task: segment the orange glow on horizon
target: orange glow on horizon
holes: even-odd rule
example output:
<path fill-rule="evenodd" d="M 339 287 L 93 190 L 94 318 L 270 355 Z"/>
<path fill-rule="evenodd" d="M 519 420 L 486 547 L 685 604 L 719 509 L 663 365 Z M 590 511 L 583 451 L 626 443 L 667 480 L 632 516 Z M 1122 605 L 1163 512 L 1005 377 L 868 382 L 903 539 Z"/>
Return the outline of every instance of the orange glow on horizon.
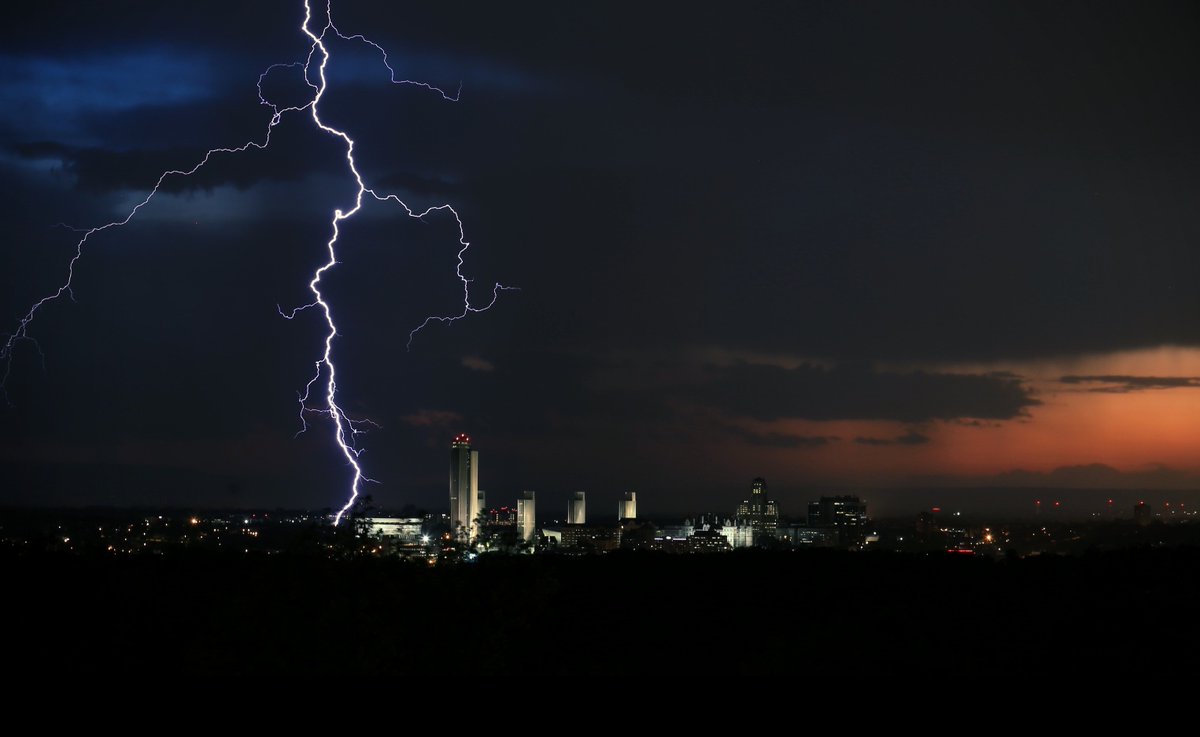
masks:
<path fill-rule="evenodd" d="M 738 422 L 757 432 L 810 437 L 838 438 L 819 445 L 789 448 L 746 446 L 737 462 L 757 463 L 792 476 L 798 470 L 815 478 L 843 479 L 851 483 L 877 483 L 904 478 L 940 476 L 969 477 L 991 476 L 1017 470 L 1046 473 L 1060 467 L 1104 464 L 1124 472 L 1148 471 L 1163 465 L 1175 471 L 1200 472 L 1196 450 L 1200 445 L 1200 387 L 1158 388 L 1117 391 L 1112 383 L 1062 383 L 1061 376 L 1200 377 L 1200 349 L 1168 347 L 1079 358 L 957 366 L 915 367 L 930 370 L 965 372 L 1010 371 L 1025 378 L 1042 404 L 1029 408 L 1028 416 L 1007 420 L 979 420 L 977 425 L 953 421 L 910 423 L 871 420 Z M 923 443 L 906 443 L 899 440 L 913 431 L 929 439 Z M 857 438 L 873 439 L 871 443 L 856 442 Z"/>

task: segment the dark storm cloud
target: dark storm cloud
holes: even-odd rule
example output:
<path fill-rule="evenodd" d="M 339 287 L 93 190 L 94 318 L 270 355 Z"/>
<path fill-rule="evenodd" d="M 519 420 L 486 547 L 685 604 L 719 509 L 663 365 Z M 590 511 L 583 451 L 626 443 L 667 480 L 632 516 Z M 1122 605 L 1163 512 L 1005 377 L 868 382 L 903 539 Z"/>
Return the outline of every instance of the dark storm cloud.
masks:
<path fill-rule="evenodd" d="M 382 176 L 375 177 L 372 182 L 374 188 L 378 191 L 385 192 L 416 191 L 438 196 L 442 199 L 447 199 L 462 192 L 456 188 L 461 186 L 461 182 L 448 181 L 444 179 L 419 172 L 390 172 Z"/>
<path fill-rule="evenodd" d="M 460 413 L 451 411 L 423 409 L 400 418 L 406 423 L 415 427 L 427 427 L 443 429 L 451 428 L 457 424 L 462 423 L 464 419 Z"/>
<path fill-rule="evenodd" d="M 777 432 L 758 432 L 732 425 L 723 427 L 725 432 L 753 446 L 780 448 L 819 448 L 824 447 L 839 440 L 838 436 L 808 436 Z"/>
<path fill-rule="evenodd" d="M 323 113 L 355 134 L 359 165 L 370 183 L 459 206 L 472 247 L 462 270 L 480 296 L 494 280 L 521 286 L 486 314 L 429 330 L 406 352 L 406 332 L 429 315 L 461 312 L 455 238 L 443 218 L 393 224 L 373 205 L 344 228 L 340 262 L 326 280 L 339 319 L 339 380 L 348 408 L 385 426 L 363 438 L 371 471 L 398 500 L 415 487 L 444 503 L 444 432 L 478 433 L 490 479 L 510 485 L 574 483 L 580 469 L 617 488 L 635 478 L 681 496 L 715 485 L 697 441 L 793 449 L 837 447 L 831 437 L 727 429 L 741 418 L 986 423 L 1016 419 L 1038 402 L 1019 376 L 892 372 L 865 366 L 1068 354 L 1161 344 L 1200 345 L 1200 254 L 1195 247 L 1200 189 L 1200 47 L 1196 8 L 1185 4 L 771 2 L 710 9 L 626 2 L 595 4 L 446 2 L 401 5 L 334 0 L 335 19 L 344 33 L 365 33 L 388 48 L 398 76 L 463 90 L 461 103 L 387 81 L 373 51 L 339 43 Z M 238 441 L 251 421 L 292 430 L 294 395 L 309 378 L 322 327 L 312 314 L 283 325 L 274 305 L 301 304 L 346 182 L 339 146 L 296 115 L 281 126 L 271 152 L 219 159 L 206 174 L 167 190 L 238 189 L 146 211 L 159 219 L 94 238 L 76 276 L 80 304 L 55 305 L 34 326 L 47 358 L 23 350 L 10 388 L 25 411 L 2 416 L 4 441 L 199 433 Z M 0 299 L 9 324 L 58 280 L 74 242 L 51 224 L 105 222 L 128 192 L 144 191 L 162 170 L 192 165 L 207 148 L 260 140 L 268 120 L 253 85 L 266 66 L 303 57 L 299 0 L 251 2 L 232 16 L 204 4 L 48 2 L 17 6 L 9 15 L 0 81 L 0 170 L 9 229 L 0 257 Z M 321 486 L 274 449 L 282 485 L 327 500 L 343 468 L 316 422 L 304 457 L 331 469 Z M 835 367 L 702 366 L 688 357 L 696 345 L 718 345 L 739 353 L 814 356 Z M 287 201 L 286 218 L 262 219 L 254 184 Z M 267 79 L 271 99 L 290 99 L 297 77 L 282 72 Z M 237 224 L 196 215 L 207 201 L 214 210 L 245 202 Z M 463 366 L 462 356 L 487 356 L 492 372 Z"/>
<path fill-rule="evenodd" d="M 981 428 L 998 427 L 1001 425 L 996 422 L 984 422 L 980 420 L 957 418 L 952 419 L 945 422 L 964 427 Z"/>
<path fill-rule="evenodd" d="M 1145 390 L 1200 387 L 1200 377 L 1163 377 L 1120 375 L 1096 375 L 1092 376 L 1074 375 L 1066 375 L 1059 379 L 1060 383 L 1075 385 L 1088 385 L 1099 384 L 1103 386 L 1090 386 L 1086 391 L 1105 393 L 1127 393 Z"/>
<path fill-rule="evenodd" d="M 602 141 L 614 135 L 640 176 L 640 218 L 633 238 L 610 246 L 643 265 L 639 272 L 673 275 L 670 280 L 626 278 L 629 321 L 653 302 L 656 322 L 693 341 L 714 340 L 769 351 L 784 337 L 813 354 L 832 357 L 996 358 L 1198 341 L 1199 294 L 1191 285 L 1200 268 L 1191 242 L 1197 219 L 1186 203 L 1199 192 L 1200 148 L 1187 130 L 1200 125 L 1194 89 L 1199 58 L 1187 35 L 1196 28 L 1194 13 L 1107 11 L 998 4 L 947 6 L 922 14 L 878 4 L 796 9 L 768 6 L 726 20 L 745 37 L 695 16 L 670 44 L 696 53 L 654 54 L 657 32 L 669 28 L 668 11 L 646 11 L 611 71 L 638 98 L 610 101 L 601 126 L 567 118 Z M 719 53 L 751 37 L 748 53 Z M 704 285 L 703 299 L 691 299 L 683 285 Z M 1135 40 L 1139 37 L 1160 41 L 1148 54 Z M 658 341 L 653 329 L 635 328 L 630 334 Z M 758 26 L 771 12 L 780 15 L 769 28 Z M 570 124 L 548 140 L 570 137 Z M 614 20 L 601 11 L 596 27 Z"/>
<path fill-rule="evenodd" d="M 116 150 L 93 147 L 76 147 L 48 141 L 14 144 L 10 149 L 16 155 L 27 160 L 58 161 L 62 173 L 73 178 L 79 190 L 95 194 L 132 190 L 149 192 L 163 172 L 191 170 L 204 158 L 205 151 L 191 148 Z M 344 167 L 339 168 L 335 157 L 329 155 L 295 156 L 295 146 L 310 145 L 303 135 L 296 136 L 293 129 L 278 129 L 273 135 L 273 144 L 265 150 L 252 149 L 236 154 L 215 154 L 210 163 L 190 176 L 169 176 L 163 181 L 162 192 L 210 191 L 222 185 L 231 185 L 241 191 L 263 181 L 297 181 L 306 177 L 322 175 L 330 176 L 344 174 Z M 235 143 L 240 146 L 250 140 L 263 141 L 265 125 L 251 138 Z"/>
<path fill-rule="evenodd" d="M 687 429 L 702 436 L 716 430 L 755 444 L 782 447 L 818 447 L 838 441 L 838 437 L 749 429 L 728 419 L 742 417 L 766 422 L 792 419 L 825 421 L 848 420 L 878 420 L 917 423 L 933 420 L 970 421 L 974 418 L 997 421 L 1024 417 L 1029 408 L 1041 404 L 1021 377 L 1007 373 L 968 374 L 886 371 L 864 366 L 817 366 L 805 363 L 795 368 L 744 362 L 721 366 L 698 366 L 673 356 L 657 354 L 579 354 L 551 351 L 526 354 L 501 346 L 503 361 L 490 365 L 487 381 L 499 387 L 520 383 L 529 387 L 519 394 L 482 392 L 462 399 L 501 420 L 503 413 L 575 419 L 624 428 L 622 432 Z M 929 438 L 912 428 L 906 434 L 883 442 L 910 445 L 926 443 Z M 463 366 L 475 375 L 480 371 L 464 361 Z"/>
<path fill-rule="evenodd" d="M 565 90 L 552 83 L 543 75 L 522 69 L 495 57 L 485 58 L 467 53 L 456 55 L 401 50 L 400 54 L 389 51 L 388 64 L 398 71 L 397 82 L 416 81 L 436 87 L 447 95 L 468 102 L 485 90 L 500 94 L 511 100 L 520 99 L 524 104 L 528 97 L 550 93 L 562 94 Z M 383 71 L 382 81 L 392 81 L 381 65 L 382 59 L 378 52 L 354 42 L 335 40 L 328 44 L 336 63 L 327 68 L 327 78 L 333 85 L 378 86 Z"/>
<path fill-rule="evenodd" d="M 859 444 L 873 446 L 902 445 L 909 446 L 922 445 L 930 442 L 932 440 L 927 436 L 923 435 L 913 430 L 909 430 L 906 434 L 889 439 L 859 436 L 855 438 L 855 442 Z"/>
<path fill-rule="evenodd" d="M 1195 488 L 1200 481 L 1195 474 L 1157 464 L 1141 470 L 1122 471 L 1104 464 L 1092 464 L 1058 467 L 1049 472 L 1035 472 L 1019 469 L 995 475 L 989 479 L 998 486 L 1085 488 L 1135 488 L 1152 489 Z"/>
<path fill-rule="evenodd" d="M 0 105 L 6 118 L 35 115 L 46 121 L 76 121 L 82 116 L 100 112 L 108 113 L 147 106 L 188 104 L 211 97 L 214 93 L 210 60 L 191 51 L 160 49 L 129 49 L 90 56 L 65 57 L 0 55 Z"/>
<path fill-rule="evenodd" d="M 828 368 L 807 364 L 792 369 L 769 365 L 742 363 L 710 370 L 715 374 L 714 380 L 697 391 L 697 396 L 730 414 L 764 420 L 795 418 L 814 420 L 869 419 L 915 422 L 961 418 L 1014 419 L 1040 403 L 1020 378 L 1004 375 L 915 372 L 903 373 L 848 366 Z"/>
<path fill-rule="evenodd" d="M 930 442 L 930 438 L 917 432 L 913 429 L 903 435 L 895 438 L 895 443 L 903 445 L 920 445 Z"/>

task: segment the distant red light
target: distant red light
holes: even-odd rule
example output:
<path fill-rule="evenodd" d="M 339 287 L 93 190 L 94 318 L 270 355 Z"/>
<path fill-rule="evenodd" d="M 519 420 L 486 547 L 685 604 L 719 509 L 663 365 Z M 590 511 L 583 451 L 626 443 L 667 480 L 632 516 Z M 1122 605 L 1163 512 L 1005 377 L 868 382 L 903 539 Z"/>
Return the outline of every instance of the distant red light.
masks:
<path fill-rule="evenodd" d="M 1055 507 L 1057 507 L 1061 506 L 1061 502 L 1059 501 L 1055 501 L 1054 504 Z"/>
<path fill-rule="evenodd" d="M 931 511 L 934 513 L 939 513 L 942 511 L 940 507 L 933 507 Z"/>

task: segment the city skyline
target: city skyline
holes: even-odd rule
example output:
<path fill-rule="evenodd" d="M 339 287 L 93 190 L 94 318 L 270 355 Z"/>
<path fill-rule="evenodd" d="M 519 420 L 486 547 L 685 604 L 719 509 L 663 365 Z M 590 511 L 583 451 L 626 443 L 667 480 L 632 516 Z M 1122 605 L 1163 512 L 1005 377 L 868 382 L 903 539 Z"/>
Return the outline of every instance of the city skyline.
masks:
<path fill-rule="evenodd" d="M 454 222 L 434 216 L 402 223 L 374 210 L 346 227 L 342 255 L 328 289 L 345 321 L 337 340 L 346 412 L 378 422 L 360 437 L 370 494 L 384 505 L 444 505 L 446 442 L 466 428 L 489 449 L 486 488 L 509 497 L 537 489 L 539 504 L 582 488 L 605 517 L 625 489 L 664 509 L 715 508 L 751 477 L 771 479 L 784 511 L 812 490 L 873 489 L 872 508 L 887 508 L 890 489 L 967 487 L 1192 491 L 1200 487 L 1200 305 L 1194 243 L 1200 216 L 1189 204 L 1200 183 L 1197 12 L 1183 4 L 1104 8 L 1002 2 L 943 8 L 774 4 L 722 14 L 641 8 L 632 24 L 625 7 L 379 8 L 350 2 L 333 5 L 345 33 L 367 32 L 390 51 L 403 76 L 463 92 L 457 102 L 381 80 L 373 51 L 340 44 L 331 67 L 327 115 L 360 141 L 360 166 L 375 181 L 424 205 L 455 204 L 472 247 L 465 274 L 479 290 L 498 282 L 521 286 L 493 310 L 452 326 L 433 325 L 408 347 L 408 328 L 459 305 Z M 331 211 L 353 197 L 336 145 L 286 121 L 268 151 L 218 161 L 192 182 L 175 182 L 129 226 L 90 242 L 71 296 L 38 316 L 35 346 L 18 343 L 0 416 L 1 504 L 128 504 L 326 507 L 345 502 L 346 468 L 320 421 L 299 438 L 295 404 L 323 335 L 314 322 L 280 320 L 277 305 L 305 304 L 304 286 L 321 259 Z M 193 164 L 199 152 L 256 137 L 265 123 L 254 80 L 269 65 L 304 52 L 298 1 L 257 4 L 235 22 L 195 9 L 29 7 L 18 11 L 0 82 L 0 165 L 9 235 L 0 256 L 0 333 L 58 281 L 77 234 L 55 225 L 94 226 L 128 210 L 164 170 Z M 283 76 L 267 80 L 277 100 L 303 95 L 303 84 Z"/>

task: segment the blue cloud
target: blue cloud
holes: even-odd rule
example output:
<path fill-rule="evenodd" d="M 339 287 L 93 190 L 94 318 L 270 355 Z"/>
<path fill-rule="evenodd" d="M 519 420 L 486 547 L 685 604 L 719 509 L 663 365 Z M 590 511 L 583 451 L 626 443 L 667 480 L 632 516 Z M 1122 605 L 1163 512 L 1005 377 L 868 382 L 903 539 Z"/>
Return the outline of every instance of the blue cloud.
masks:
<path fill-rule="evenodd" d="M 67 58 L 0 55 L 0 119 L 13 134 L 31 139 L 45 139 L 49 134 L 79 141 L 86 127 L 81 123 L 88 115 L 117 113 L 145 107 L 181 105 L 209 98 L 213 95 L 215 64 L 212 59 L 193 52 L 149 48 Z"/>
<path fill-rule="evenodd" d="M 0 56 L 0 99 L 7 104 L 22 100 L 35 100 L 46 109 L 64 111 L 80 110 L 95 111 L 115 111 L 157 104 L 173 104 L 201 99 L 210 96 L 211 62 L 203 57 L 173 51 L 146 49 L 115 54 L 65 59 L 61 58 Z"/>

